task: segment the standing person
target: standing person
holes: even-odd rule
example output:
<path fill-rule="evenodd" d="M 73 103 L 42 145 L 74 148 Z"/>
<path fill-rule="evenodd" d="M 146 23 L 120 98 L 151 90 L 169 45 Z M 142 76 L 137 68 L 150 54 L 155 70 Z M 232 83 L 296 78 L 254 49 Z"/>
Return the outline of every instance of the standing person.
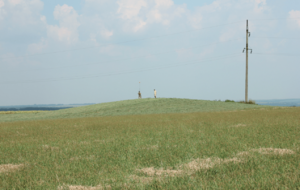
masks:
<path fill-rule="evenodd" d="M 156 95 L 157 93 L 155 89 L 154 88 L 154 96 L 156 99 Z"/>
<path fill-rule="evenodd" d="M 139 90 L 138 94 L 138 98 L 141 99 L 142 98 L 141 93 Z"/>

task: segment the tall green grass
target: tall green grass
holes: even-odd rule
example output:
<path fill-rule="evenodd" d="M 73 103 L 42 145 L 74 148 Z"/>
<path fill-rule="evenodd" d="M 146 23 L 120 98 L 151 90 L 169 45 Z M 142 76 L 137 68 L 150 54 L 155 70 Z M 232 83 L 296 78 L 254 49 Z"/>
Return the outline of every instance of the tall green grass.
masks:
<path fill-rule="evenodd" d="M 62 186 L 67 189 L 71 185 L 97 187 L 100 183 L 103 188 L 120 189 L 296 189 L 300 187 L 300 108 L 290 108 L 268 109 L 263 108 L 257 110 L 165 114 L 118 116 L 112 116 L 92 118 L 80 118 L 0 123 L 0 166 L 6 164 L 25 164 L 20 169 L 0 174 L 0 189 L 57 189 Z M 186 164 L 198 159 L 218 158 L 224 161 L 237 157 L 240 152 L 247 152 L 252 154 L 241 157 L 241 162 L 232 162 L 217 164 L 212 167 L 191 172 L 187 172 L 180 175 L 168 176 L 151 175 L 141 172 L 141 169 L 148 168 L 180 171 Z M 287 149 L 293 152 L 292 154 L 262 154 L 258 152 L 259 148 L 268 148 Z"/>

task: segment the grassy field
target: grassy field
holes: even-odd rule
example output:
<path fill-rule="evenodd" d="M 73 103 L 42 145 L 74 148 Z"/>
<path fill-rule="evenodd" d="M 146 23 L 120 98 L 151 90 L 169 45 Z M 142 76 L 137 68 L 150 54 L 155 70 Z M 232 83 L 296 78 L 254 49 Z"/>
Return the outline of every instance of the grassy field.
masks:
<path fill-rule="evenodd" d="M 152 99 L 148 98 L 149 99 L 140 99 L 120 101 L 116 102 L 104 103 L 60 110 L 36 113 L 30 115 L 26 113 L 22 114 L 0 114 L 0 122 L 20 121 L 29 120 L 53 119 L 64 118 L 96 117 L 103 116 L 130 115 L 145 114 L 175 113 L 184 113 L 201 112 L 224 111 L 240 110 L 258 108 L 266 107 L 267 106 L 255 105 L 249 105 L 237 103 L 228 103 L 216 101 L 198 100 L 167 98 Z"/>
<path fill-rule="evenodd" d="M 120 116 L 115 116 L 80 118 L 72 118 L 8 122 L 0 123 L 0 189 L 69 189 L 84 190 L 107 189 L 296 189 L 300 187 L 300 108 L 277 108 L 219 102 L 209 102 L 214 108 L 205 109 L 189 104 L 186 108 L 184 102 L 180 108 L 173 107 L 167 103 L 170 112 L 177 110 L 181 112 L 190 112 L 197 109 L 206 111 L 194 113 L 178 113 L 148 114 L 146 110 L 139 115 L 125 115 L 126 104 Z M 138 101 L 133 101 L 136 105 L 138 110 L 143 108 Z M 160 102 L 155 100 L 144 100 L 149 104 Z M 102 105 L 94 105 L 97 110 Z M 256 110 L 242 106 L 252 106 Z M 160 110 L 157 106 L 151 110 Z M 91 112 L 86 114 L 91 117 Z"/>

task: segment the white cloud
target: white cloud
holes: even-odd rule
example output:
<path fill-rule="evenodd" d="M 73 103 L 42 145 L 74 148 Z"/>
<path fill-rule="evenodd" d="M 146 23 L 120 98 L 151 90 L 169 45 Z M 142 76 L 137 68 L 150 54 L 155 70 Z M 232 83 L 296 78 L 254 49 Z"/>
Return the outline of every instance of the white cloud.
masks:
<path fill-rule="evenodd" d="M 44 15 L 40 17 L 40 20 L 44 23 L 48 22 L 46 21 L 46 17 Z"/>
<path fill-rule="evenodd" d="M 146 8 L 147 6 L 147 2 L 144 0 L 121 0 L 116 3 L 119 5 L 117 12 L 120 16 L 120 18 L 127 21 L 128 22 L 124 24 L 127 25 L 126 28 L 130 28 L 135 32 L 143 28 L 146 24 L 146 22 L 141 18 L 140 17 L 140 13 L 142 8 Z"/>
<path fill-rule="evenodd" d="M 156 6 L 156 7 L 161 8 L 168 8 L 174 5 L 174 2 L 171 0 L 155 0 Z"/>
<path fill-rule="evenodd" d="M 190 25 L 194 28 L 200 28 L 201 26 L 201 22 L 202 24 L 203 17 L 201 13 L 201 11 L 197 11 L 194 13 L 190 14 L 189 18 L 188 18 Z"/>
<path fill-rule="evenodd" d="M 72 6 L 69 6 L 65 4 L 63 6 L 57 5 L 53 13 L 55 19 L 59 21 L 60 25 L 60 26 L 70 28 L 76 28 L 80 25 L 78 21 L 77 22 L 78 15 L 77 13 Z"/>
<path fill-rule="evenodd" d="M 300 11 L 294 10 L 293 10 L 289 12 L 289 17 L 293 19 L 295 19 L 296 22 L 299 27 L 300 27 Z"/>
<path fill-rule="evenodd" d="M 176 17 L 180 17 L 185 11 L 185 7 L 179 5 L 175 5 L 173 1 L 171 0 L 155 0 L 155 6 L 150 9 L 147 15 L 147 22 L 149 23 L 153 23 L 153 22 L 157 23 L 161 23 L 164 25 L 169 25 L 171 21 L 172 20 Z"/>
<path fill-rule="evenodd" d="M 47 32 L 48 36 L 59 41 L 70 43 L 76 42 L 78 39 L 78 32 L 77 30 L 80 25 L 78 21 L 78 17 L 79 17 L 77 13 L 72 6 L 69 6 L 65 4 L 62 6 L 58 5 L 56 6 L 53 14 L 55 19 L 59 21 L 59 26 L 48 25 L 47 28 Z"/>
<path fill-rule="evenodd" d="M 108 38 L 112 36 L 113 35 L 113 31 L 110 31 L 106 29 L 104 29 L 100 32 L 103 37 Z"/>
<path fill-rule="evenodd" d="M 26 0 L 28 1 L 20 0 L 0 0 L 0 17 L 7 18 L 6 21 L 11 23 L 11 25 L 27 26 L 40 24 L 39 23 L 39 19 L 38 18 L 40 14 L 40 12 L 43 8 L 43 2 L 39 0 Z"/>
<path fill-rule="evenodd" d="M 5 16 L 6 12 L 3 8 L 5 4 L 3 0 L 0 0 L 0 20 L 3 20 Z"/>
<path fill-rule="evenodd" d="M 120 14 L 122 19 L 131 19 L 139 15 L 140 11 L 142 7 L 147 7 L 147 5 L 146 1 L 142 0 L 121 0 L 117 2 L 119 6 L 117 13 Z"/>
<path fill-rule="evenodd" d="M 73 32 L 69 29 L 68 28 L 55 26 L 49 25 L 47 28 L 48 36 L 49 36 L 60 41 L 64 41 L 69 43 L 77 40 L 78 37 L 77 34 L 73 34 Z"/>
<path fill-rule="evenodd" d="M 41 51 L 46 48 L 48 44 L 46 40 L 44 39 L 43 39 L 38 43 L 33 43 L 28 46 L 28 52 L 32 53 L 31 54 L 43 52 Z"/>
<path fill-rule="evenodd" d="M 139 19 L 137 23 L 134 27 L 133 29 L 135 33 L 136 32 L 145 26 L 147 23 L 141 19 Z"/>
<path fill-rule="evenodd" d="M 2 8 L 5 4 L 3 0 L 0 0 L 0 8 Z"/>
<path fill-rule="evenodd" d="M 9 0 L 9 3 L 15 6 L 16 5 L 20 4 L 22 0 Z"/>
<path fill-rule="evenodd" d="M 206 5 L 196 8 L 196 10 L 194 12 L 190 11 L 188 18 L 190 25 L 194 28 L 199 28 L 201 27 L 204 20 L 204 17 L 206 21 L 212 19 L 218 15 L 219 15 L 221 10 L 227 6 L 228 6 L 228 2 L 227 1 L 223 1 L 217 0 L 210 4 Z M 219 12 L 217 15 L 216 12 Z M 211 16 L 208 16 L 209 15 Z"/>
<path fill-rule="evenodd" d="M 219 0 L 215 1 L 208 5 L 205 5 L 201 7 L 200 6 L 200 10 L 204 12 L 214 12 L 219 11 L 221 10 L 223 6 L 228 5 L 228 2 L 226 1 L 222 1 Z"/>
<path fill-rule="evenodd" d="M 266 5 L 266 3 L 267 5 L 266 0 L 255 0 L 254 3 L 254 12 L 259 13 L 260 13 L 266 10 L 267 9 Z"/>
<path fill-rule="evenodd" d="M 117 13 L 119 14 L 121 19 L 125 20 L 124 24 L 126 29 L 131 28 L 132 31 L 136 32 L 144 28 L 149 24 L 156 23 L 160 23 L 164 25 L 169 25 L 172 20 L 176 17 L 180 17 L 185 11 L 186 7 L 179 5 L 175 5 L 172 0 L 119 0 L 118 3 L 118 8 Z"/>

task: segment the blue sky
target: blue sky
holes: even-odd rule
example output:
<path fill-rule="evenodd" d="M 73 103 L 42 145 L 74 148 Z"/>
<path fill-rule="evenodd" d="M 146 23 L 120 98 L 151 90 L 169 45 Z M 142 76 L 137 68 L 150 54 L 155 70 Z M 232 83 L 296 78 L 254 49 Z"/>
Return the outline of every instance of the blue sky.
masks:
<path fill-rule="evenodd" d="M 0 80 L 1 94 L 0 105 L 92 103 L 106 102 L 137 98 L 140 81 L 142 97 L 153 97 L 153 89 L 157 90 L 157 97 L 169 97 L 214 100 L 224 99 L 243 100 L 245 88 L 245 54 L 241 53 L 245 45 L 245 22 L 249 18 L 249 29 L 251 33 L 248 46 L 254 50 L 249 56 L 249 98 L 254 100 L 265 99 L 279 99 L 300 98 L 299 75 L 300 66 L 299 62 L 300 0 L 213 0 L 200 1 L 166 0 L 49 0 L 0 0 L 0 57 L 1 61 Z"/>

